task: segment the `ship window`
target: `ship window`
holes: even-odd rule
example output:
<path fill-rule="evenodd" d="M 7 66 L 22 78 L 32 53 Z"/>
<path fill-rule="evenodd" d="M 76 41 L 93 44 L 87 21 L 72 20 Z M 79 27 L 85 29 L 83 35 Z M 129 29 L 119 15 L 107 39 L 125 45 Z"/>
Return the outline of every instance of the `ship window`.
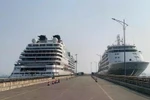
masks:
<path fill-rule="evenodd" d="M 33 45 L 29 44 L 28 47 L 29 45 L 29 47 Z"/>
<path fill-rule="evenodd" d="M 40 46 L 37 44 L 35 44 L 35 46 Z"/>
<path fill-rule="evenodd" d="M 52 46 L 52 44 L 47 44 L 47 46 Z"/>
<path fill-rule="evenodd" d="M 109 52 L 124 52 L 124 50 L 112 50 Z M 138 50 L 125 50 L 125 52 L 136 52 Z"/>
<path fill-rule="evenodd" d="M 137 56 L 135 56 L 135 58 L 140 58 Z"/>
<path fill-rule="evenodd" d="M 119 55 L 119 53 L 115 53 L 115 55 Z"/>
<path fill-rule="evenodd" d="M 138 53 L 132 53 L 136 55 Z"/>
<path fill-rule="evenodd" d="M 132 61 L 132 59 L 129 59 L 129 61 Z"/>
<path fill-rule="evenodd" d="M 45 44 L 40 44 L 40 46 L 45 46 Z"/>
<path fill-rule="evenodd" d="M 59 46 L 59 44 L 54 44 L 54 46 Z"/>
<path fill-rule="evenodd" d="M 12 73 L 15 74 L 20 74 L 18 73 Z"/>
<path fill-rule="evenodd" d="M 51 72 L 47 72 L 46 74 L 51 74 Z"/>

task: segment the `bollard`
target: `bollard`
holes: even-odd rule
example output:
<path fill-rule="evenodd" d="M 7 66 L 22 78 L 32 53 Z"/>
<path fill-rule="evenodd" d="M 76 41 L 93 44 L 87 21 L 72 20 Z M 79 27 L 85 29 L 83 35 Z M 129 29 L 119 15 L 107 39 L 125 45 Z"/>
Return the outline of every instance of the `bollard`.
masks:
<path fill-rule="evenodd" d="M 50 86 L 50 82 L 49 81 L 47 85 Z"/>
<path fill-rule="evenodd" d="M 97 78 L 96 77 L 95 82 L 97 82 Z"/>
<path fill-rule="evenodd" d="M 52 85 L 55 84 L 54 80 L 53 82 L 52 80 Z"/>
<path fill-rule="evenodd" d="M 58 83 L 56 78 L 55 83 Z"/>

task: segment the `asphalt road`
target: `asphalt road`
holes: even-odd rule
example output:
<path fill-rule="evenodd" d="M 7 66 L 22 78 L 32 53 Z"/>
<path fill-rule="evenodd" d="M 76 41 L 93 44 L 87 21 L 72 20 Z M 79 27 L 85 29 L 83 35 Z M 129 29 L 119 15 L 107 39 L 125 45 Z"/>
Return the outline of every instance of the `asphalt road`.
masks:
<path fill-rule="evenodd" d="M 0 92 L 0 100 L 150 100 L 150 97 L 149 97 L 133 91 L 129 89 L 114 84 L 101 79 L 98 79 L 98 83 L 97 83 L 89 76 L 82 76 L 74 78 L 67 80 L 61 80 L 61 82 L 57 84 L 53 85 L 47 86 L 47 83 L 44 83 L 36 85 L 20 88 L 2 92 Z"/>

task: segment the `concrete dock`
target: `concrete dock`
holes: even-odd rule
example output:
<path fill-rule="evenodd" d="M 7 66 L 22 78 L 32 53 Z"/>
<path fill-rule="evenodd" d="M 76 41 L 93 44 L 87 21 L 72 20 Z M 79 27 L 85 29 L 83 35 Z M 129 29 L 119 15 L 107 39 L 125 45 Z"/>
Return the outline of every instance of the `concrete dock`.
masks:
<path fill-rule="evenodd" d="M 61 82 L 60 83 L 48 86 L 47 87 L 47 83 L 38 84 L 30 86 L 14 89 L 6 91 L 0 92 L 0 100 L 150 100 L 150 97 L 139 93 L 126 88 L 112 83 L 99 78 L 97 83 L 89 76 L 80 76 L 78 77 L 67 80 L 61 80 Z"/>

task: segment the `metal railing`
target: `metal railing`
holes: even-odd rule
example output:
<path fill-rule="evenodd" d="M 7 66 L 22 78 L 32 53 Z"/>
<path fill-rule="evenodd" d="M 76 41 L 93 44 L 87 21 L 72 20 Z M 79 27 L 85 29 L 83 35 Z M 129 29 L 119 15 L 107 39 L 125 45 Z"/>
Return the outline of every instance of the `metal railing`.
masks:
<path fill-rule="evenodd" d="M 48 78 L 52 78 L 52 76 L 42 76 L 40 77 L 39 75 L 38 77 L 26 78 L 12 78 L 0 79 L 0 83 L 7 82 L 21 81 L 26 80 L 30 80 L 39 79 Z M 57 77 L 70 76 L 74 76 L 74 74 L 70 74 L 66 75 L 57 75 L 53 77 Z"/>
<path fill-rule="evenodd" d="M 143 77 L 129 76 L 115 75 L 95 75 L 98 77 L 103 78 L 109 80 L 113 80 L 122 82 L 131 84 L 143 87 L 148 88 L 150 88 L 150 77 Z"/>

